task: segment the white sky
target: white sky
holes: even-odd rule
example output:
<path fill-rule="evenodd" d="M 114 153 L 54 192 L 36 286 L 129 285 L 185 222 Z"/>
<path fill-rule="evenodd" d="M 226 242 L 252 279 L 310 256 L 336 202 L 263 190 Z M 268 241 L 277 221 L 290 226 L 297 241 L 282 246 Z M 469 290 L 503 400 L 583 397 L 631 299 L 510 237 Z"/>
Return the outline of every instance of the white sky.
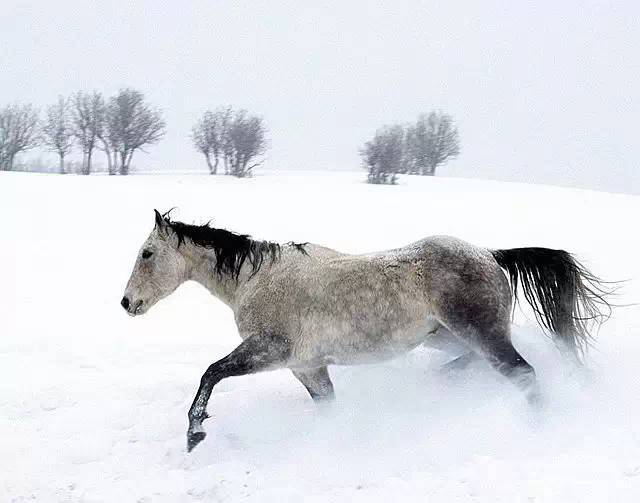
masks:
<path fill-rule="evenodd" d="M 638 121 L 640 114 L 640 6 L 639 2 L 575 1 L 390 2 L 330 1 L 320 2 L 280 1 L 100 1 L 17 2 L 4 0 L 0 36 L 0 102 L 29 101 L 43 108 L 58 96 L 80 89 L 98 89 L 109 95 L 125 85 L 138 88 L 163 109 L 168 125 L 167 137 L 147 155 L 134 156 L 135 167 L 204 171 L 205 163 L 194 153 L 188 137 L 191 126 L 204 109 L 230 104 L 264 115 L 270 130 L 271 147 L 266 166 L 270 169 L 360 169 L 358 149 L 381 124 L 413 120 L 420 112 L 438 108 L 451 113 L 458 121 L 462 144 L 462 156 L 439 172 L 445 175 L 565 184 L 640 193 Z"/>

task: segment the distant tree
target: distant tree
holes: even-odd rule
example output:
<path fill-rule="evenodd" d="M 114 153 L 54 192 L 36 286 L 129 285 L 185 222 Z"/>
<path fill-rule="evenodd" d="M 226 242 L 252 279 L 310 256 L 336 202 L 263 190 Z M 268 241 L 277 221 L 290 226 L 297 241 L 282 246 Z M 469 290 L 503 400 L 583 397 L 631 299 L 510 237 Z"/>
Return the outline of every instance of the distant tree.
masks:
<path fill-rule="evenodd" d="M 191 138 L 196 149 L 204 155 L 211 175 L 216 175 L 221 155 L 223 155 L 223 145 L 226 135 L 228 122 L 227 118 L 229 109 L 220 109 L 215 112 L 206 111 L 201 118 L 192 129 Z"/>
<path fill-rule="evenodd" d="M 404 154 L 405 132 L 403 127 L 399 125 L 382 127 L 375 134 L 374 138 L 366 143 L 360 152 L 361 157 L 365 168 L 368 172 L 367 179 L 369 183 L 378 184 L 395 184 L 397 180 L 397 174 L 403 171 L 404 163 Z"/>
<path fill-rule="evenodd" d="M 40 140 L 38 128 L 39 124 L 38 111 L 30 104 L 23 105 L 17 104 L 13 104 L 0 108 L 0 170 L 12 170 L 14 165 L 14 161 L 17 154 L 33 148 L 39 145 Z"/>
<path fill-rule="evenodd" d="M 71 116 L 71 104 L 69 99 L 60 96 L 55 104 L 51 105 L 47 108 L 46 115 L 42 127 L 42 139 L 44 144 L 52 151 L 57 153 L 59 157 L 59 173 L 65 174 L 65 157 L 72 150 L 74 137 L 73 132 Z"/>
<path fill-rule="evenodd" d="M 460 152 L 459 138 L 458 131 L 451 116 L 441 112 L 432 112 L 427 115 L 421 115 L 415 124 L 407 128 L 406 141 L 406 152 L 407 156 L 406 171 L 411 174 L 434 175 L 437 167 L 458 156 Z"/>
<path fill-rule="evenodd" d="M 219 109 L 214 112 L 206 111 L 193 128 L 191 136 L 195 148 L 204 155 L 211 174 L 217 174 L 220 158 L 223 162 L 225 174 L 241 177 L 251 176 L 252 170 L 263 161 L 259 158 L 266 150 L 267 145 L 266 136 L 266 128 L 263 120 L 260 116 L 251 115 L 244 109 L 234 111 L 231 106 Z"/>
<path fill-rule="evenodd" d="M 110 174 L 113 174 L 112 161 L 108 145 L 105 134 L 106 105 L 103 95 L 96 91 L 89 93 L 79 91 L 72 97 L 72 121 L 73 133 L 83 153 L 81 173 L 87 175 L 91 173 L 92 169 L 92 158 L 94 150 L 99 145 L 99 141 L 103 144 L 102 148 L 107 154 Z"/>
<path fill-rule="evenodd" d="M 141 150 L 148 145 L 157 143 L 164 135 L 166 126 L 160 111 L 146 103 L 144 95 L 136 90 L 128 88 L 120 90 L 115 97 L 110 98 L 106 111 L 105 151 L 113 164 L 113 170 L 117 166 L 118 172 L 122 175 L 129 174 L 132 158 L 135 151 Z"/>
<path fill-rule="evenodd" d="M 252 170 L 263 162 L 259 158 L 266 150 L 266 129 L 262 117 L 249 115 L 246 110 L 239 110 L 233 116 L 226 129 L 225 137 L 225 158 L 227 158 L 229 174 L 238 177 L 244 177 L 251 176 Z"/>

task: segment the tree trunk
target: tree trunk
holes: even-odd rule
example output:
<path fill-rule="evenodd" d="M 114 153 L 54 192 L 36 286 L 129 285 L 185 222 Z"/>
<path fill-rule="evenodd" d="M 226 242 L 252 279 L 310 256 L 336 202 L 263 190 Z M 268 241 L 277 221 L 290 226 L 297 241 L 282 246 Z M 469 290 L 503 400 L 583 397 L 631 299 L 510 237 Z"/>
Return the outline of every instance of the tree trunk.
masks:
<path fill-rule="evenodd" d="M 112 160 L 111 153 L 107 141 L 103 138 L 99 137 L 103 145 L 103 149 L 106 155 L 108 163 L 108 174 L 110 175 L 114 175 L 116 174 L 115 163 L 115 159 Z"/>
<path fill-rule="evenodd" d="M 119 166 L 120 175 L 126 176 L 128 174 L 126 166 L 126 159 L 127 155 L 125 150 L 125 152 L 120 152 L 120 168 Z"/>
<path fill-rule="evenodd" d="M 61 153 L 60 155 L 60 159 L 59 170 L 60 174 L 65 174 L 64 158 L 64 154 Z"/>
<path fill-rule="evenodd" d="M 88 154 L 87 152 L 86 164 L 86 168 L 84 173 L 85 175 L 89 175 L 91 173 L 92 165 L 92 150 L 89 150 Z"/>
<path fill-rule="evenodd" d="M 211 162 L 210 155 L 207 153 L 205 153 L 206 162 L 209 169 L 210 174 L 212 175 L 216 174 L 215 169 Z"/>
<path fill-rule="evenodd" d="M 115 171 L 113 167 L 110 150 L 109 152 L 108 148 L 105 152 L 108 162 L 108 174 L 111 175 L 115 175 Z"/>
<path fill-rule="evenodd" d="M 131 150 L 128 156 L 126 163 L 126 173 L 129 174 L 130 172 L 131 163 L 133 154 L 134 154 L 134 150 Z"/>
<path fill-rule="evenodd" d="M 240 177 L 242 176 L 241 169 L 242 169 L 241 164 L 241 156 L 237 153 L 234 157 L 232 165 L 232 171 L 231 173 L 233 176 Z"/>
<path fill-rule="evenodd" d="M 109 157 L 111 165 L 111 168 L 110 175 L 116 175 L 117 173 L 117 154 L 114 150 L 114 152 L 109 152 Z"/>

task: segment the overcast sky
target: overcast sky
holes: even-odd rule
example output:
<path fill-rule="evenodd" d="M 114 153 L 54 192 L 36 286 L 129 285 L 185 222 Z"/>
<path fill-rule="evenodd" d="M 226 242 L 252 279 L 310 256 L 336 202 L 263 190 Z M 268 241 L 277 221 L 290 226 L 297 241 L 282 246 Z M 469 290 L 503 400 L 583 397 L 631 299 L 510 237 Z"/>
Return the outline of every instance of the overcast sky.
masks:
<path fill-rule="evenodd" d="M 452 114 L 459 124 L 462 148 L 460 158 L 440 170 L 443 175 L 555 183 L 640 193 L 640 97 L 640 4 L 636 1 L 453 1 L 325 2 L 277 1 L 88 1 L 24 2 L 3 1 L 0 37 L 0 102 L 33 102 L 43 108 L 60 94 L 95 89 L 111 94 L 124 85 L 140 89 L 163 110 L 168 124 L 167 137 L 147 154 L 133 159 L 135 167 L 205 171 L 204 161 L 193 151 L 188 134 L 193 123 L 205 109 L 230 104 L 264 115 L 270 130 L 270 148 L 266 165 L 267 169 L 361 169 L 357 150 L 381 124 L 414 120 L 419 113 L 439 108 Z"/>

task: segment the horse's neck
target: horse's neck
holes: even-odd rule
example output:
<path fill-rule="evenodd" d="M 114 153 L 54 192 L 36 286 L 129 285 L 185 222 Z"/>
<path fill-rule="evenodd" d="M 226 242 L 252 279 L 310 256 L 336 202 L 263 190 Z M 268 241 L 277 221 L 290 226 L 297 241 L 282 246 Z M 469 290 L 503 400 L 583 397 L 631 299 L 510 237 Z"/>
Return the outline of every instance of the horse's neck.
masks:
<path fill-rule="evenodd" d="M 211 293 L 233 309 L 235 304 L 236 294 L 239 287 L 247 280 L 249 273 L 244 264 L 237 280 L 229 275 L 223 274 L 218 274 L 215 269 L 215 265 L 216 261 L 214 251 L 210 249 L 199 247 L 190 243 L 185 246 L 182 252 L 186 259 L 188 264 L 188 279 L 198 282 L 206 288 Z"/>

